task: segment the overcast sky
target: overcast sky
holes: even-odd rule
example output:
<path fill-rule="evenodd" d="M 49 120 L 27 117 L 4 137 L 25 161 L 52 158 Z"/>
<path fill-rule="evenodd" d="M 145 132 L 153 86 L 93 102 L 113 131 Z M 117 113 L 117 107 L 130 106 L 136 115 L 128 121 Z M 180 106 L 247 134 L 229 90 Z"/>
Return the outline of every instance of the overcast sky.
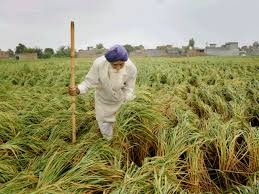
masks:
<path fill-rule="evenodd" d="M 258 11 L 259 5 L 259 0 L 1 0 L 0 9 L 0 47 L 2 50 L 13 49 L 20 42 L 29 47 L 39 47 L 43 48 L 50 47 L 56 49 L 62 45 L 69 45 L 70 37 L 70 31 L 69 27 L 71 19 L 75 21 L 75 29 L 76 49 L 85 48 L 88 46 L 94 46 L 98 43 L 103 43 L 105 47 L 109 47 L 115 44 L 127 44 L 138 45 L 142 44 L 147 48 L 153 48 L 158 45 L 168 44 L 172 44 L 179 47 L 187 44 L 189 39 L 193 37 L 198 47 L 205 47 L 206 42 L 211 43 L 223 44 L 228 41 L 238 41 L 240 45 L 250 44 L 259 39 Z"/>

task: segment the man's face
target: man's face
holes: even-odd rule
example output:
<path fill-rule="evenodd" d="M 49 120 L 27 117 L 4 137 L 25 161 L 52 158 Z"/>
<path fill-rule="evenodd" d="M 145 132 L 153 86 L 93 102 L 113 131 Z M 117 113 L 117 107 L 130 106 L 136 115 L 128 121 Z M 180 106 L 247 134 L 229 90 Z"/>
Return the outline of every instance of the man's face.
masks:
<path fill-rule="evenodd" d="M 114 70 L 115 69 L 118 71 L 124 67 L 125 63 L 125 61 L 115 61 L 117 62 L 112 62 L 111 64 Z"/>

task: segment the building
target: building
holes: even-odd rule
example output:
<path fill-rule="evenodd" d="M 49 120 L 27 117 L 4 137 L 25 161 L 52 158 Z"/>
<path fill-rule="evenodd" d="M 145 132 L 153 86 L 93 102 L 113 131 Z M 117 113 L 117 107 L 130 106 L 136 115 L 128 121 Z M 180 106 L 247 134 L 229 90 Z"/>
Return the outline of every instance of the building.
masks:
<path fill-rule="evenodd" d="M 82 49 L 78 51 L 76 55 L 78 58 L 93 57 L 98 57 L 102 55 L 104 55 L 104 53 L 108 50 L 104 49 L 98 49 L 88 48 L 88 50 L 82 50 Z"/>
<path fill-rule="evenodd" d="M 239 51 L 238 42 L 227 42 L 226 44 L 221 46 L 222 47 L 216 47 L 216 44 L 209 44 L 211 45 L 205 48 L 205 52 L 207 55 L 216 56 L 237 56 L 239 55 Z"/>
<path fill-rule="evenodd" d="M 17 60 L 35 60 L 39 57 L 37 57 L 37 53 L 20 53 L 22 54 L 18 54 L 15 56 Z"/>
<path fill-rule="evenodd" d="M 189 50 L 188 50 L 186 54 L 188 55 L 186 56 L 205 56 L 206 54 L 204 49 L 196 48 L 195 49 Z"/>
<path fill-rule="evenodd" d="M 131 56 L 141 56 L 152 57 L 156 57 L 167 56 L 167 54 L 166 50 L 154 49 L 145 49 L 143 50 L 137 50 L 130 53 Z"/>
<path fill-rule="evenodd" d="M 138 50 L 131 52 L 130 55 L 133 56 L 145 56 L 145 50 Z"/>
<path fill-rule="evenodd" d="M 216 44 L 212 43 L 210 44 L 210 48 L 216 48 Z"/>
<path fill-rule="evenodd" d="M 144 49 L 145 56 L 155 57 L 166 56 L 167 56 L 167 54 L 166 50 L 154 49 L 146 49 L 145 51 Z"/>
<path fill-rule="evenodd" d="M 175 48 L 170 48 L 166 49 L 166 52 L 168 56 L 181 56 L 183 52 L 181 49 L 177 48 L 173 47 Z"/>
<path fill-rule="evenodd" d="M 228 49 L 239 49 L 238 44 L 238 42 L 228 42 L 224 45 L 222 46 Z"/>
<path fill-rule="evenodd" d="M 8 52 L 0 50 L 0 59 L 9 59 L 9 55 Z"/>
<path fill-rule="evenodd" d="M 189 56 L 202 56 L 206 55 L 205 51 L 206 50 L 197 48 L 190 50 L 187 51 L 186 48 L 182 48 L 172 47 L 171 48 L 159 49 L 153 49 L 137 50 L 132 52 L 131 55 L 134 56 L 138 56 L 155 57 L 172 57 Z"/>
<path fill-rule="evenodd" d="M 247 52 L 247 55 L 252 56 L 259 56 L 259 48 L 255 48 L 254 47 L 250 48 Z"/>
<path fill-rule="evenodd" d="M 157 49 L 150 49 L 138 50 L 134 51 L 131 53 L 129 53 L 133 56 L 138 56 L 155 57 L 164 57 L 177 56 L 181 56 L 182 52 L 181 49 L 177 48 L 169 47 L 171 48 Z"/>

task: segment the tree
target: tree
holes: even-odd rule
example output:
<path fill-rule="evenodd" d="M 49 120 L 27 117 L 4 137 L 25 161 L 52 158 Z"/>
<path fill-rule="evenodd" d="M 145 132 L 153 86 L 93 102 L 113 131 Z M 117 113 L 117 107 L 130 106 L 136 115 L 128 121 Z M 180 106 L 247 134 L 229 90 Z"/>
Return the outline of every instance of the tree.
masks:
<path fill-rule="evenodd" d="M 140 46 L 136 46 L 135 45 L 134 50 L 144 50 L 144 46 L 142 45 L 138 45 Z"/>
<path fill-rule="evenodd" d="M 96 45 L 96 48 L 99 49 L 103 49 L 104 47 L 102 43 L 100 43 Z"/>
<path fill-rule="evenodd" d="M 9 57 L 14 57 L 14 53 L 13 50 L 9 49 L 8 48 L 7 54 L 8 52 Z"/>
<path fill-rule="evenodd" d="M 124 45 L 124 46 L 128 53 L 132 52 L 133 50 L 134 52 L 134 47 L 128 44 Z"/>
<path fill-rule="evenodd" d="M 34 48 L 31 48 L 27 47 L 23 53 L 36 53 L 38 58 L 43 58 L 43 52 L 41 48 L 36 48 L 38 47 Z"/>
<path fill-rule="evenodd" d="M 44 51 L 44 58 L 51 58 L 54 54 L 54 50 L 51 48 L 45 48 Z"/>
<path fill-rule="evenodd" d="M 70 57 L 70 47 L 66 46 L 63 46 L 59 47 L 60 48 L 56 51 L 56 55 L 54 56 L 61 57 Z"/>
<path fill-rule="evenodd" d="M 253 44 L 253 48 L 259 48 L 259 42 L 257 41 L 256 40 Z"/>
<path fill-rule="evenodd" d="M 37 53 L 37 57 L 40 58 L 44 58 L 44 56 L 43 52 L 41 48 L 34 48 L 33 52 L 34 50 L 33 54 L 35 51 Z"/>
<path fill-rule="evenodd" d="M 157 46 L 156 49 L 161 50 L 166 50 L 166 46 Z"/>
<path fill-rule="evenodd" d="M 247 51 L 248 50 L 248 46 L 244 45 L 246 46 L 242 46 L 241 49 L 242 50 Z"/>
<path fill-rule="evenodd" d="M 17 47 L 16 45 L 15 54 L 20 54 L 25 52 L 27 48 L 26 47 L 26 46 L 20 43 L 19 43 Z"/>
<path fill-rule="evenodd" d="M 188 47 L 190 48 L 194 48 L 195 44 L 195 42 L 193 38 L 192 37 L 189 41 Z"/>
<path fill-rule="evenodd" d="M 174 47 L 171 45 L 160 45 L 162 46 L 157 46 L 156 49 L 161 50 L 166 50 Z"/>

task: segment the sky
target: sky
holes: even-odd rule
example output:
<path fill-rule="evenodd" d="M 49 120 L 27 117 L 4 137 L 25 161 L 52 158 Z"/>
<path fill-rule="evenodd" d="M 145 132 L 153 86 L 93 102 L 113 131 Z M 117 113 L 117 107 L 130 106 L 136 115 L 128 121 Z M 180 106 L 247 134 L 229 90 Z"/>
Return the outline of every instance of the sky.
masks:
<path fill-rule="evenodd" d="M 239 42 L 239 46 L 246 45 L 250 45 L 255 41 L 259 41 L 259 32 L 258 17 L 259 0 L 1 0 L 0 7 L 0 49 L 5 50 L 9 49 L 14 49 L 18 43 L 22 43 L 29 47 L 52 48 L 56 49 L 61 46 L 70 44 L 70 21 L 75 21 L 75 45 L 76 49 L 85 49 L 89 46 L 94 46 L 100 42 L 107 48 L 115 44 L 120 44 L 143 45 L 147 48 L 154 48 L 160 45 L 171 44 L 178 47 L 188 44 L 189 38 L 194 38 L 196 46 L 203 48 L 210 43 L 215 43 L 220 46 L 226 42 L 235 41 Z"/>

